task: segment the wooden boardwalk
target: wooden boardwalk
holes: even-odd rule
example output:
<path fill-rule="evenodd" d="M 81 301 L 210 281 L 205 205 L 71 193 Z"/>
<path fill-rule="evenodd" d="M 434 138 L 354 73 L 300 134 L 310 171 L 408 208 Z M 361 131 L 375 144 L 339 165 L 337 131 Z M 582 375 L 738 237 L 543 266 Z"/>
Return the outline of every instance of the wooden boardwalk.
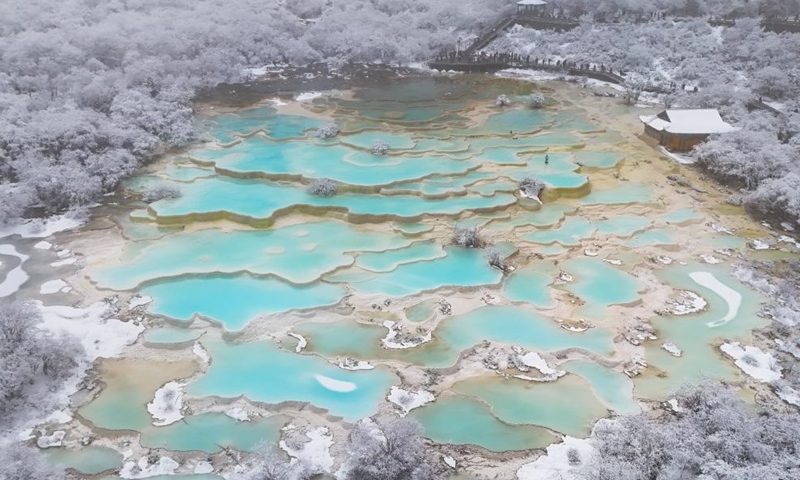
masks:
<path fill-rule="evenodd" d="M 440 71 L 455 71 L 469 73 L 490 73 L 510 68 L 530 69 L 565 75 L 582 76 L 615 84 L 624 84 L 624 78 L 620 75 L 609 70 L 579 68 L 572 66 L 560 66 L 541 62 L 512 60 L 506 61 L 498 61 L 490 57 L 473 56 L 468 58 L 462 57 L 432 61 L 427 64 L 432 69 Z"/>

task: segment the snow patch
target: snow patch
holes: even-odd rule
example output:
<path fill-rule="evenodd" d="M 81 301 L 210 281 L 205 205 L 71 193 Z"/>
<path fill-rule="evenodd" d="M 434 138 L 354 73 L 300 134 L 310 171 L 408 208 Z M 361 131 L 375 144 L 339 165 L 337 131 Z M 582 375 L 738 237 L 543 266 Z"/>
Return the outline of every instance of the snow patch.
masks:
<path fill-rule="evenodd" d="M 335 379 L 326 376 L 317 374 L 314 377 L 322 386 L 329 390 L 344 393 L 350 392 L 355 390 L 359 387 L 354 383 Z"/>
<path fill-rule="evenodd" d="M 743 348 L 739 342 L 732 342 L 721 345 L 720 349 L 729 356 L 735 360 L 735 364 L 745 373 L 753 378 L 762 382 L 769 382 L 781 379 L 781 368 L 771 353 L 763 352 L 760 348 L 752 346 L 744 346 Z"/>
<path fill-rule="evenodd" d="M 349 357 L 344 360 L 339 362 L 337 365 L 341 369 L 353 371 L 360 370 L 371 370 L 375 368 L 372 364 L 366 361 L 357 361 L 354 359 Z"/>
<path fill-rule="evenodd" d="M 717 264 L 721 263 L 721 260 L 717 258 L 712 255 L 706 254 L 701 254 L 700 257 L 704 263 L 711 264 Z"/>
<path fill-rule="evenodd" d="M 676 357 L 681 357 L 682 355 L 682 350 L 673 343 L 671 342 L 666 342 L 661 345 L 662 350 L 663 349 L 672 355 Z"/>
<path fill-rule="evenodd" d="M 124 348 L 134 343 L 145 327 L 129 322 L 125 322 L 112 318 L 113 313 L 111 308 L 107 303 L 99 302 L 84 308 L 77 308 L 66 306 L 45 306 L 37 300 L 37 305 L 42 314 L 43 320 L 42 327 L 50 331 L 67 333 L 79 339 L 85 349 L 90 362 L 100 357 L 109 358 L 115 357 L 121 354 Z"/>
<path fill-rule="evenodd" d="M 591 445 L 590 439 L 581 439 L 565 436 L 562 442 L 548 446 L 544 455 L 533 462 L 523 465 L 517 472 L 517 479 L 522 480 L 577 480 L 581 478 L 575 472 L 580 466 L 593 463 L 597 453 L 596 449 Z M 571 465 L 568 454 L 572 450 L 576 451 L 580 461 L 579 465 Z"/>
<path fill-rule="evenodd" d="M 702 297 L 694 292 L 684 290 L 679 293 L 680 298 L 669 301 L 670 306 L 669 313 L 675 315 L 687 315 L 702 311 L 707 307 L 707 301 Z"/>
<path fill-rule="evenodd" d="M 153 301 L 152 297 L 145 295 L 137 295 L 129 299 L 128 306 L 129 309 L 132 309 L 149 304 Z"/>
<path fill-rule="evenodd" d="M 0 228 L 0 239 L 12 235 L 19 235 L 24 238 L 46 238 L 56 233 L 77 228 L 83 225 L 83 221 L 76 218 L 71 212 L 61 215 L 53 216 L 43 220 L 37 219 L 14 225 L 10 225 Z"/>
<path fill-rule="evenodd" d="M 775 391 L 776 395 L 787 403 L 795 406 L 800 407 L 800 392 L 790 386 L 786 385 L 782 385 L 777 387 Z"/>
<path fill-rule="evenodd" d="M 435 401 L 435 396 L 431 393 L 425 390 L 411 391 L 402 389 L 396 386 L 392 386 L 389 394 L 387 398 L 388 401 L 398 406 L 402 409 L 402 412 L 398 412 L 401 417 L 407 415 L 410 411 L 414 409 Z"/>
<path fill-rule="evenodd" d="M 75 264 L 77 260 L 77 258 L 73 257 L 72 258 L 68 258 L 57 261 L 50 264 L 50 266 L 57 267 L 58 267 Z"/>
<path fill-rule="evenodd" d="M 400 329 L 394 321 L 386 321 L 382 324 L 390 331 L 382 340 L 382 344 L 386 347 L 392 349 L 404 349 L 413 348 L 432 340 L 432 334 L 429 332 L 425 335 L 412 338 L 397 339 L 401 332 Z"/>
<path fill-rule="evenodd" d="M 767 243 L 758 239 L 754 239 L 749 245 L 755 250 L 765 250 L 770 249 L 770 245 Z"/>
<path fill-rule="evenodd" d="M 54 447 L 60 447 L 63 445 L 62 441 L 66 435 L 66 431 L 56 431 L 48 436 L 40 436 L 36 442 L 38 447 L 44 449 Z"/>
<path fill-rule="evenodd" d="M 154 420 L 152 425 L 159 426 L 165 426 L 177 422 L 183 418 L 182 408 L 183 392 L 184 384 L 173 381 L 166 384 L 156 391 L 153 401 L 147 404 L 147 408 Z"/>
<path fill-rule="evenodd" d="M 53 245 L 49 242 L 45 241 L 40 241 L 34 245 L 34 248 L 44 250 L 49 250 L 52 246 Z"/>
<path fill-rule="evenodd" d="M 162 457 L 155 463 L 150 465 L 148 457 L 141 457 L 138 462 L 129 461 L 124 464 L 119 474 L 121 478 L 128 479 L 139 479 L 163 475 L 174 475 L 176 469 L 180 466 L 177 462 L 168 457 Z"/>
<path fill-rule="evenodd" d="M 211 360 L 210 354 L 208 352 L 202 345 L 199 341 L 194 343 L 192 350 L 195 355 L 199 357 L 204 364 L 209 365 Z"/>
<path fill-rule="evenodd" d="M 228 409 L 223 413 L 227 416 L 241 422 L 245 422 L 250 421 L 250 416 L 248 412 L 244 408 L 237 406 Z"/>
<path fill-rule="evenodd" d="M 330 452 L 330 447 L 334 444 L 332 435 L 327 427 L 321 427 L 308 431 L 305 434 L 309 441 L 296 448 L 290 447 L 285 441 L 281 440 L 279 446 L 283 450 L 292 458 L 291 463 L 300 463 L 310 469 L 313 474 L 330 473 L 334 462 Z"/>
<path fill-rule="evenodd" d="M 566 374 L 565 371 L 558 370 L 551 368 L 543 358 L 537 352 L 528 352 L 528 353 L 519 357 L 520 360 L 525 366 L 537 369 L 541 374 L 545 376 L 546 381 L 554 380 Z M 545 379 L 537 379 L 541 381 Z"/>
<path fill-rule="evenodd" d="M 211 474 L 214 470 L 213 465 L 208 461 L 199 461 L 193 470 L 193 473 L 198 475 L 203 474 Z"/>
<path fill-rule="evenodd" d="M 306 340 L 302 335 L 290 332 L 289 331 L 288 335 L 298 340 L 298 343 L 295 349 L 296 354 L 297 353 L 301 353 L 303 349 L 307 346 L 307 342 Z"/>
<path fill-rule="evenodd" d="M 58 279 L 43 283 L 40 287 L 39 293 L 43 295 L 53 294 L 61 292 L 62 293 L 67 293 L 73 289 L 63 280 Z"/>
<path fill-rule="evenodd" d="M 666 149 L 666 148 L 662 146 L 658 148 L 662 153 L 671 158 L 677 162 L 684 165 L 690 165 L 696 163 L 695 159 L 677 154 Z"/>
<path fill-rule="evenodd" d="M 6 276 L 5 280 L 0 284 L 0 298 L 6 297 L 16 293 L 29 278 L 28 273 L 22 268 L 25 262 L 30 256 L 19 253 L 14 246 L 6 244 L 0 246 L 0 254 L 15 257 L 20 260 L 20 264 L 9 272 Z"/>

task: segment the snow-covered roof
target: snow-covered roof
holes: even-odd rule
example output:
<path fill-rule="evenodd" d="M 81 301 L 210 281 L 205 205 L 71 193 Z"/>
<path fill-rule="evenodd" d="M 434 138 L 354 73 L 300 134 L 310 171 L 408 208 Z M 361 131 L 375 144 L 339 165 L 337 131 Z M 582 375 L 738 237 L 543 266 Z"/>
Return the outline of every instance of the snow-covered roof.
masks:
<path fill-rule="evenodd" d="M 658 115 L 644 115 L 639 117 L 641 121 L 658 131 L 664 131 L 676 134 L 711 134 L 726 133 L 737 131 L 737 128 L 723 121 L 716 109 L 688 109 L 684 110 L 668 109 Z"/>
<path fill-rule="evenodd" d="M 546 1 L 542 0 L 522 0 L 517 2 L 517 5 L 528 6 L 537 6 L 546 5 L 547 3 Z"/>

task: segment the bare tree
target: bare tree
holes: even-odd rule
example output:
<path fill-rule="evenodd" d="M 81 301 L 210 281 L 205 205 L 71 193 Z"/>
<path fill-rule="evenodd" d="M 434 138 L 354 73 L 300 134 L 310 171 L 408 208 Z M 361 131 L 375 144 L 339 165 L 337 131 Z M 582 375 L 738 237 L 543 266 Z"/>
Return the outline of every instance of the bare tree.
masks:
<path fill-rule="evenodd" d="M 142 199 L 146 202 L 150 203 L 164 199 L 170 199 L 179 198 L 181 194 L 180 190 L 174 186 L 161 184 L 163 185 L 158 185 L 147 188 L 142 194 Z"/>
<path fill-rule="evenodd" d="M 453 234 L 453 243 L 458 246 L 470 248 L 482 248 L 485 244 L 480 235 L 479 228 L 476 226 L 455 226 Z"/>

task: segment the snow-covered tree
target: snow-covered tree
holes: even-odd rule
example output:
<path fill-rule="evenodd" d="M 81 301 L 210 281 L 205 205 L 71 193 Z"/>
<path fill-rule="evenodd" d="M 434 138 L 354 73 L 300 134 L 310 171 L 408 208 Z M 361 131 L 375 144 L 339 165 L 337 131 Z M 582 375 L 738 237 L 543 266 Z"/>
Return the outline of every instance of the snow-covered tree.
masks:
<path fill-rule="evenodd" d="M 528 103 L 529 107 L 536 109 L 546 107 L 546 98 L 543 94 L 535 93 L 528 96 Z"/>
<path fill-rule="evenodd" d="M 495 102 L 495 106 L 500 107 L 502 107 L 507 106 L 511 104 L 511 100 L 509 98 L 506 94 L 502 94 L 497 97 L 497 98 Z"/>
<path fill-rule="evenodd" d="M 142 199 L 146 202 L 150 203 L 164 199 L 170 199 L 179 198 L 181 194 L 180 190 L 176 187 L 171 185 L 161 184 L 162 185 L 157 185 L 147 188 L 142 194 Z"/>
<path fill-rule="evenodd" d="M 334 123 L 328 123 L 318 129 L 316 134 L 319 138 L 328 139 L 336 137 L 340 132 L 338 126 Z"/>
<path fill-rule="evenodd" d="M 526 176 L 520 181 L 519 186 L 522 193 L 526 196 L 530 198 L 534 198 L 538 199 L 540 194 L 545 189 L 545 184 L 541 181 L 531 176 Z"/>
<path fill-rule="evenodd" d="M 326 178 L 317 179 L 312 182 L 308 189 L 308 192 L 313 195 L 323 197 L 330 197 L 334 196 L 337 192 L 338 188 L 337 184 L 333 181 Z"/>
<path fill-rule="evenodd" d="M 378 155 L 383 156 L 387 154 L 390 148 L 389 144 L 383 140 L 376 140 L 372 146 L 371 151 L 374 155 Z"/>
<path fill-rule="evenodd" d="M 348 459 L 344 467 L 346 480 L 435 480 L 440 477 L 434 472 L 422 434 L 422 427 L 411 418 L 400 418 L 393 416 L 382 416 L 375 419 L 365 419 L 356 424 L 349 436 L 347 445 Z"/>
<path fill-rule="evenodd" d="M 42 320 L 41 315 L 37 307 L 31 303 L 0 301 L 0 369 L 3 373 L 0 377 L 0 413 L 6 413 L 37 399 L 28 398 L 31 388 L 35 387 L 39 392 L 59 387 L 64 380 L 74 373 L 78 360 L 84 356 L 83 348 L 75 338 L 62 335 L 53 335 L 39 327 Z"/>
<path fill-rule="evenodd" d="M 37 449 L 31 448 L 15 443 L 9 443 L 5 444 L 0 444 L 0 479 L 17 480 L 66 480 L 67 476 L 63 469 L 57 467 L 50 461 Z"/>
<path fill-rule="evenodd" d="M 470 248 L 482 248 L 485 244 L 485 243 L 480 234 L 479 228 L 476 226 L 462 226 L 458 225 L 454 227 L 452 240 L 455 245 Z"/>

